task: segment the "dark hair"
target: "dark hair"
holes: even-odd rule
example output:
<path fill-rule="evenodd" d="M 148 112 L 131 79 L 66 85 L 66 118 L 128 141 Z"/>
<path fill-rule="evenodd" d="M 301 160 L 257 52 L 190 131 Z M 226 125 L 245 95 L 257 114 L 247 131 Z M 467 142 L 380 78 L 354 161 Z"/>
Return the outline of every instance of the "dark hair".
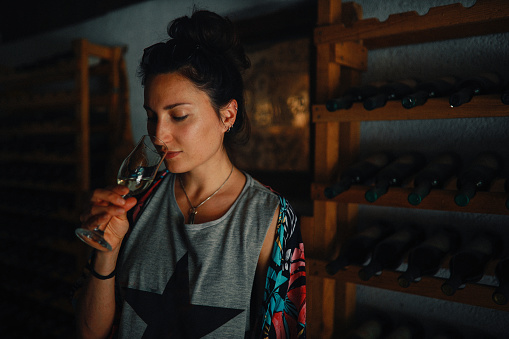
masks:
<path fill-rule="evenodd" d="M 244 99 L 244 90 L 242 74 L 250 66 L 250 62 L 244 51 L 235 32 L 233 23 L 227 18 L 212 12 L 203 10 L 195 10 L 191 17 L 185 16 L 173 20 L 168 26 L 167 31 L 170 39 L 146 48 L 138 72 L 144 86 L 148 77 L 159 74 L 177 72 L 192 82 L 198 88 L 207 93 L 214 108 L 220 119 L 219 109 L 225 107 L 233 98 L 238 102 L 238 108 L 236 120 L 230 131 L 225 134 L 224 146 L 230 153 L 234 146 L 248 142 L 250 131 L 250 124 L 246 113 Z"/>

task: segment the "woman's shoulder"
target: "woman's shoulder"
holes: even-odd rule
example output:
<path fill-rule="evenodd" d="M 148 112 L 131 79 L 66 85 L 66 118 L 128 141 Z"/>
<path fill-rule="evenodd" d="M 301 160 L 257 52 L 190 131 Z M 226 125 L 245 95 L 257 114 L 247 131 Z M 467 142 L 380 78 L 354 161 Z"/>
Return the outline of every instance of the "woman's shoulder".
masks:
<path fill-rule="evenodd" d="M 251 176 L 245 172 L 247 179 L 247 185 L 250 185 L 251 190 L 257 195 L 264 199 L 268 199 L 273 201 L 277 203 L 279 207 L 280 213 L 287 214 L 295 214 L 291 205 L 284 195 L 279 192 L 275 190 L 271 187 L 262 183 Z"/>
<path fill-rule="evenodd" d="M 264 194 L 279 199 L 284 199 L 283 195 L 278 192 L 271 187 L 265 184 L 253 177 L 249 174 L 245 172 L 243 173 L 245 174 L 247 179 L 246 183 L 250 189 L 260 194 Z"/>

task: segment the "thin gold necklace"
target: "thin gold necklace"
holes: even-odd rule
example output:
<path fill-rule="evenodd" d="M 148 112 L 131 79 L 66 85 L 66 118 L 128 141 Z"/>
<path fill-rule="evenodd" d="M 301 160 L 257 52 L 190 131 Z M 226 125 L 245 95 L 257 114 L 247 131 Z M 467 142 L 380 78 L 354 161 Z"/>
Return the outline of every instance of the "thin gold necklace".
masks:
<path fill-rule="evenodd" d="M 210 199 L 221 190 L 226 183 L 229 179 L 233 172 L 233 164 L 230 172 L 228 176 L 221 186 L 214 192 L 208 197 L 206 199 L 196 206 L 193 206 L 186 192 L 181 176 L 178 177 L 182 189 L 187 199 L 189 204 L 191 207 L 189 210 L 189 224 L 194 224 L 194 220 L 197 213 L 197 209 Z"/>

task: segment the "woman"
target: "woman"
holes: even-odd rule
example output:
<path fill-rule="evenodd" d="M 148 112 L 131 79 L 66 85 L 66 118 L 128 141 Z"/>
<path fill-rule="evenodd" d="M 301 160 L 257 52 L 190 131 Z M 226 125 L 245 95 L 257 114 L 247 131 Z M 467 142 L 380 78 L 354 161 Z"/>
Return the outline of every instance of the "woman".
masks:
<path fill-rule="evenodd" d="M 305 337 L 305 275 L 303 246 L 293 211 L 284 198 L 257 182 L 250 176 L 236 168 L 230 159 L 233 146 L 248 139 L 249 126 L 244 105 L 242 71 L 249 67 L 249 61 L 235 36 L 232 22 L 209 11 L 195 11 L 191 17 L 178 18 L 168 27 L 169 40 L 146 48 L 140 65 L 148 133 L 156 136 L 166 144 L 169 150 L 165 159 L 166 170 L 143 196 L 122 199 L 128 191 L 123 185 L 94 191 L 87 211 L 81 218 L 84 227 L 93 229 L 97 225 L 105 225 L 105 237 L 114 250 L 107 252 L 94 252 L 83 285 L 76 294 L 78 334 L 84 338 L 118 337 L 123 338 L 180 338 Z"/>

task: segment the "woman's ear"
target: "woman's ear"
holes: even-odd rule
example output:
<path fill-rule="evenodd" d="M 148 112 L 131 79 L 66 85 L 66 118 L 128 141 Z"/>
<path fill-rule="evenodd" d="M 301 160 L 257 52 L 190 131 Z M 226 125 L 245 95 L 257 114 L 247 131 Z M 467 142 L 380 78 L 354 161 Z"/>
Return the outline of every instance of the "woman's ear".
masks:
<path fill-rule="evenodd" d="M 221 108 L 221 114 L 223 126 L 225 127 L 225 132 L 229 132 L 230 130 L 233 126 L 235 122 L 237 114 L 238 108 L 238 104 L 236 100 L 232 99 L 222 110 Z"/>

